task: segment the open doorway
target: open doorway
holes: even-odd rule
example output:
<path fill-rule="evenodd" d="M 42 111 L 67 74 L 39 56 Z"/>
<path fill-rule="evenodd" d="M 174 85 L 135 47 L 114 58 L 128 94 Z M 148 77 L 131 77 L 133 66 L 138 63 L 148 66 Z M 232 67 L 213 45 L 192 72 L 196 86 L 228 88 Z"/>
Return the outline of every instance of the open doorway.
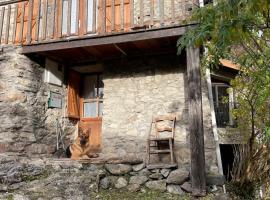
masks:
<path fill-rule="evenodd" d="M 231 178 L 231 173 L 233 165 L 234 159 L 234 145 L 236 144 L 220 144 L 221 160 L 222 158 L 223 173 L 227 181 L 230 181 L 232 177 Z"/>

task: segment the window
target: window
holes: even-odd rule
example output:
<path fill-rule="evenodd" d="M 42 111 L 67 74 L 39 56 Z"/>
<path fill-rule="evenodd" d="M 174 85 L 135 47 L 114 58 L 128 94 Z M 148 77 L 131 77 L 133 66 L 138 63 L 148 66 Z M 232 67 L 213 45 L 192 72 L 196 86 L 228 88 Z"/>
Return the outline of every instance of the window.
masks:
<path fill-rule="evenodd" d="M 233 120 L 231 113 L 231 109 L 232 110 L 234 106 L 233 105 L 234 101 L 233 100 L 233 92 L 228 88 L 230 88 L 229 85 L 222 83 L 214 83 L 212 84 L 213 100 L 216 118 L 216 122 L 218 127 L 225 127 L 229 125 L 234 125 Z M 227 100 L 229 101 L 225 101 L 225 97 Z M 228 90 L 230 91 L 228 94 Z"/>
<path fill-rule="evenodd" d="M 104 84 L 102 80 L 102 75 L 98 74 L 94 74 L 96 75 L 85 75 L 83 78 L 82 85 L 83 83 L 82 90 L 82 117 L 85 118 L 90 118 L 101 117 L 103 113 L 103 106 Z"/>

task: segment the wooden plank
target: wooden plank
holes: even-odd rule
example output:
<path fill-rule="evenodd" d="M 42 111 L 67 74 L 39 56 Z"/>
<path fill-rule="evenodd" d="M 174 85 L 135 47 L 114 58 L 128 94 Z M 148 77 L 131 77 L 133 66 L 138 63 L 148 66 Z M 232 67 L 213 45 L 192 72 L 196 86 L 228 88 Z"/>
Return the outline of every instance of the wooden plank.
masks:
<path fill-rule="evenodd" d="M 53 0 L 53 12 L 52 16 L 53 14 L 52 21 L 53 25 L 52 26 L 52 33 L 51 38 L 52 40 L 55 36 L 57 23 L 56 22 L 56 18 L 57 18 L 56 14 L 57 8 L 56 7 L 57 5 L 56 0 Z"/>
<path fill-rule="evenodd" d="M 2 7 L 0 13 L 0 45 L 2 42 L 2 35 L 3 29 L 4 19 L 5 7 Z"/>
<path fill-rule="evenodd" d="M 204 139 L 203 121 L 202 104 L 201 78 L 200 71 L 200 59 L 199 48 L 191 47 L 186 48 L 187 54 L 187 72 L 188 84 L 187 82 L 188 90 L 188 95 L 189 103 L 188 101 L 189 115 L 189 127 L 190 141 L 191 163 L 191 170 L 190 174 L 192 185 L 192 196 L 206 196 L 206 187 L 205 164 Z"/>
<path fill-rule="evenodd" d="M 120 5 L 120 11 L 121 9 L 120 16 L 120 25 L 122 32 L 124 29 L 124 21 L 125 23 L 124 12 L 125 12 L 124 9 L 124 0 L 121 0 Z"/>
<path fill-rule="evenodd" d="M 72 5 L 72 0 L 68 0 L 68 4 L 67 15 L 67 35 L 68 37 L 71 33 L 71 19 Z"/>
<path fill-rule="evenodd" d="M 57 15 L 58 16 L 57 21 L 57 37 L 60 38 L 62 37 L 62 29 L 63 13 L 63 1 L 59 0 L 61 1 L 56 1 L 58 2 Z"/>
<path fill-rule="evenodd" d="M 96 7 L 97 3 L 96 5 L 96 0 L 93 0 L 93 23 L 92 28 L 93 30 L 91 31 L 95 33 L 96 31 L 96 22 L 97 16 L 96 18 L 97 5 Z"/>
<path fill-rule="evenodd" d="M 48 2 L 47 0 L 43 0 L 43 6 L 42 21 L 42 39 L 45 40 L 47 35 L 47 14 Z"/>
<path fill-rule="evenodd" d="M 111 32 L 114 32 L 115 28 L 115 0 L 112 0 L 111 5 Z"/>
<path fill-rule="evenodd" d="M 85 21 L 83 22 L 82 20 L 81 22 L 79 21 L 80 17 L 80 12 L 82 12 L 82 10 L 80 8 L 80 0 L 77 0 L 76 3 L 77 3 L 76 8 L 76 20 L 75 25 L 76 31 L 75 31 L 78 36 L 80 34 L 79 31 L 81 28 L 82 27 L 84 26 Z M 84 20 L 84 18 L 81 19 Z"/>
<path fill-rule="evenodd" d="M 140 0 L 140 6 L 139 4 L 140 8 L 140 26 L 143 26 L 144 22 L 144 7 L 143 0 Z"/>
<path fill-rule="evenodd" d="M 155 4 L 154 6 L 154 0 L 150 0 L 150 25 L 153 26 L 154 22 L 154 8 Z"/>
<path fill-rule="evenodd" d="M 8 44 L 9 40 L 9 35 L 10 25 L 10 21 L 11 9 L 11 5 L 8 5 L 7 17 L 6 24 L 5 39 L 5 44 Z"/>
<path fill-rule="evenodd" d="M 84 12 L 84 23 L 85 21 L 84 25 L 85 24 L 83 32 L 84 35 L 86 35 L 88 31 L 88 0 L 84 0 L 84 7 L 85 5 Z"/>
<path fill-rule="evenodd" d="M 47 43 L 36 45 L 24 46 L 23 49 L 23 53 L 27 53 L 47 51 L 54 50 L 66 49 L 91 46 L 95 46 L 111 44 L 116 43 L 123 43 L 133 41 L 137 41 L 150 39 L 177 36 L 183 35 L 188 29 L 194 27 L 190 25 L 191 26 L 165 28 L 163 29 L 156 29 L 140 30 L 132 32 L 124 32 L 120 34 L 109 35 L 103 36 L 102 37 L 98 35 L 91 36 L 88 38 L 86 38 L 78 40 L 62 40 L 57 42 Z"/>
<path fill-rule="evenodd" d="M 164 25 L 164 0 L 159 0 L 159 4 L 160 16 L 160 21 L 161 25 Z"/>
<path fill-rule="evenodd" d="M 29 0 L 8 0 L 10 1 L 6 1 L 0 2 L 0 6 L 3 6 L 17 3 L 27 1 Z"/>
<path fill-rule="evenodd" d="M 36 20 L 36 24 L 35 37 L 35 41 L 38 41 L 39 39 L 39 35 L 40 21 L 40 14 L 41 0 L 37 0 L 37 12 L 36 16 L 37 14 Z"/>
<path fill-rule="evenodd" d="M 27 26 L 27 30 L 26 43 L 29 44 L 31 43 L 32 35 L 32 24 L 33 8 L 33 0 L 29 0 L 28 5 L 28 17 Z"/>
<path fill-rule="evenodd" d="M 22 2 L 21 7 L 22 5 L 21 11 L 21 15 L 20 22 L 21 26 L 20 27 L 19 38 L 19 42 L 23 42 L 23 37 L 24 23 L 25 8 L 25 2 Z"/>
<path fill-rule="evenodd" d="M 14 16 L 12 17 L 14 17 L 13 22 L 13 27 L 12 40 L 13 45 L 15 42 L 16 34 L 17 24 L 17 20 L 18 8 L 18 4 L 15 4 Z"/>
<path fill-rule="evenodd" d="M 132 29 L 134 26 L 134 1 L 132 0 L 130 0 L 130 28 Z"/>
<path fill-rule="evenodd" d="M 105 33 L 106 31 L 106 1 L 104 0 L 102 2 L 102 13 L 101 11 L 102 15 L 102 22 L 101 33 Z"/>
<path fill-rule="evenodd" d="M 171 0 L 171 22 L 174 23 L 175 21 L 175 0 Z"/>

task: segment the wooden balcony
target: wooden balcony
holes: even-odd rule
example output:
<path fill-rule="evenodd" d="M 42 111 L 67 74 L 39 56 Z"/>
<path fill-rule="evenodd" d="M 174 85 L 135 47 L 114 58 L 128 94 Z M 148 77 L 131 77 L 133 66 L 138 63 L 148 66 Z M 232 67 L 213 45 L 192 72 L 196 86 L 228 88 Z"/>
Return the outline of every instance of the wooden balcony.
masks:
<path fill-rule="evenodd" d="M 6 3 L 0 3 L 0 44 L 11 44 L 27 46 L 37 46 L 43 44 L 58 43 L 54 50 L 66 47 L 58 44 L 64 42 L 69 45 L 71 41 L 75 41 L 92 38 L 102 38 L 112 36 L 116 36 L 133 33 L 144 33 L 143 39 L 151 38 L 153 36 L 157 37 L 157 33 L 150 32 L 147 36 L 144 32 L 159 30 L 170 30 L 167 32 L 160 33 L 164 38 L 167 34 L 173 36 L 179 35 L 179 31 L 174 33 L 172 29 L 182 26 L 187 18 L 190 14 L 195 5 L 191 0 L 24 0 L 19 0 L 15 1 L 10 1 Z M 119 41 L 129 42 L 119 36 L 115 43 Z M 74 47 L 80 47 L 84 45 L 84 41 L 78 45 Z M 130 40 L 136 40 L 136 37 L 131 37 Z M 87 42 L 93 44 L 93 39 Z M 33 52 L 39 50 L 34 48 Z"/>

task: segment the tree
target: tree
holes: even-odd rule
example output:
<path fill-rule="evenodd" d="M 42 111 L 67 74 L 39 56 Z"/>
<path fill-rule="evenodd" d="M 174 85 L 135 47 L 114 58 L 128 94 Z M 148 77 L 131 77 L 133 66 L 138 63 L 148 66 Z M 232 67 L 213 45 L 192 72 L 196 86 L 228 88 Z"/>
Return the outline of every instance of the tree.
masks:
<path fill-rule="evenodd" d="M 253 191 L 257 184 L 269 183 L 270 165 L 270 154 L 267 152 L 270 148 L 269 142 L 270 138 L 270 61 L 270 0 L 218 0 L 213 4 L 209 4 L 202 8 L 199 8 L 194 11 L 189 21 L 197 22 L 196 26 L 188 31 L 184 36 L 179 39 L 177 44 L 179 53 L 185 48 L 190 45 L 194 45 L 198 47 L 205 46 L 208 50 L 207 54 L 204 54 L 202 61 L 202 66 L 214 69 L 218 65 L 221 58 L 225 58 L 237 63 L 240 68 L 239 75 L 232 82 L 232 86 L 237 94 L 236 99 L 238 103 L 238 107 L 232 112 L 237 122 L 239 131 L 243 137 L 243 145 L 235 151 L 236 156 L 233 173 L 233 181 L 241 188 L 252 185 L 250 191 Z"/>

